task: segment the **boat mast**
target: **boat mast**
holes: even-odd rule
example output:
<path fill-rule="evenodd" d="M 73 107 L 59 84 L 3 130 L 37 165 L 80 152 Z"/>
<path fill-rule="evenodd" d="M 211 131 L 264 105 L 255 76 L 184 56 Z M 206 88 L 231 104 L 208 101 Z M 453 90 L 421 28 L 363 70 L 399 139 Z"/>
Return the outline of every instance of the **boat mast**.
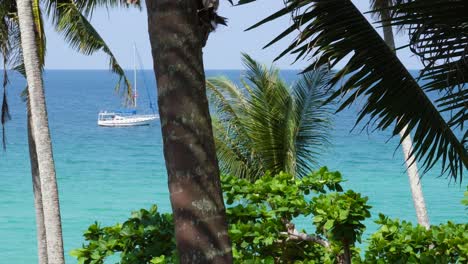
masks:
<path fill-rule="evenodd" d="M 133 60 L 134 64 L 134 96 L 133 94 L 134 100 L 134 108 L 137 108 L 137 78 L 136 61 L 136 45 L 134 42 L 133 46 L 134 56 Z"/>

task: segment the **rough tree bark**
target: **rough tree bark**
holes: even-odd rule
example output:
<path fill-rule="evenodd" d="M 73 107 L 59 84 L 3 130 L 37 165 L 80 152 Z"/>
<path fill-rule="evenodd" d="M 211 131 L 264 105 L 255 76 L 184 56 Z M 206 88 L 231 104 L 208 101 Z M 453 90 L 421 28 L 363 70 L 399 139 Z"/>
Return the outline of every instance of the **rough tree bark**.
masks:
<path fill-rule="evenodd" d="M 170 197 L 175 223 L 176 242 L 181 263 L 232 263 L 231 246 L 227 231 L 227 223 L 219 176 L 219 172 L 205 88 L 205 78 L 202 55 L 202 49 L 204 36 L 197 15 L 197 1 L 177 0 L 147 0 L 148 26 L 158 90 L 158 101 L 164 146 L 164 153 L 168 175 Z"/>
<path fill-rule="evenodd" d="M 40 184 L 40 178 L 35 144 L 34 140 L 32 136 L 31 125 L 31 120 L 30 107 L 28 102 L 27 113 L 27 122 L 28 138 L 30 158 L 31 169 L 33 188 L 35 210 L 36 212 L 36 230 L 37 236 L 38 258 L 38 264 L 48 264 L 46 235 L 44 223 L 44 216 L 42 200 L 42 194 Z"/>
<path fill-rule="evenodd" d="M 430 228 L 429 220 L 419 175 L 416 161 L 412 153 L 412 143 L 411 136 L 409 135 L 405 137 L 405 134 L 409 126 L 405 126 L 400 133 L 400 137 L 402 138 L 402 143 L 401 143 L 408 175 L 414 205 L 418 222 L 421 225 L 428 229 Z M 384 40 L 391 49 L 396 53 L 393 30 L 389 20 L 391 18 L 389 10 L 382 10 L 381 13 L 382 24 L 384 35 Z M 381 0 L 380 6 L 384 8 L 389 6 L 389 0 Z"/>
<path fill-rule="evenodd" d="M 24 62 L 27 80 L 31 119 L 31 133 L 35 146 L 37 158 L 38 171 L 40 176 L 40 188 L 42 192 L 42 197 L 48 261 L 49 264 L 64 264 L 64 258 L 62 234 L 59 203 L 54 161 L 53 162 L 52 147 L 48 123 L 40 62 L 35 35 L 31 0 L 17 0 L 18 17 L 21 35 L 21 42 Z"/>

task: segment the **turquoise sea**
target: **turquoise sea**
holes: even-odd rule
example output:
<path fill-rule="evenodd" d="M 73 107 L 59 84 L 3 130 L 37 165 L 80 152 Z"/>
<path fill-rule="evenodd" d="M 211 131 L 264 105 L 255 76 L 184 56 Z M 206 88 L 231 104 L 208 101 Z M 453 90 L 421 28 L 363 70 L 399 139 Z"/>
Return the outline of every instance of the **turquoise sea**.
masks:
<path fill-rule="evenodd" d="M 119 107 L 121 99 L 113 90 L 116 79 L 109 71 L 68 71 L 48 70 L 45 74 L 45 83 L 48 108 L 59 186 L 65 248 L 68 263 L 77 263 L 69 254 L 70 250 L 78 247 L 83 243 L 82 232 L 96 220 L 105 225 L 124 221 L 131 211 L 157 203 L 161 211 L 170 212 L 167 185 L 167 179 L 162 150 L 162 141 L 159 123 L 145 127 L 121 128 L 103 128 L 97 126 L 96 121 L 99 110 Z M 356 117 L 357 109 L 349 109 L 335 116 L 335 130 L 331 131 L 333 145 L 319 160 L 332 170 L 340 170 L 347 181 L 344 185 L 369 197 L 369 201 L 372 206 L 372 219 L 376 219 L 380 211 L 391 217 L 415 221 L 415 216 L 402 156 L 397 139 L 390 139 L 388 132 L 376 132 L 362 131 L 358 128 L 351 132 Z M 6 128 L 7 143 L 6 150 L 0 152 L 0 257 L 0 263 L 37 263 L 35 221 L 26 130 L 25 105 L 20 98 L 21 91 L 25 86 L 25 80 L 12 74 L 8 94 L 12 117 Z M 462 186 L 438 177 L 438 170 L 423 176 L 422 181 L 431 223 L 435 224 L 452 220 L 456 222 L 468 222 L 468 213 L 460 203 L 466 184 L 466 179 Z M 155 99 L 153 71 L 140 72 L 140 83 L 149 86 L 151 95 Z M 237 80 L 242 72 L 234 70 L 207 71 L 208 77 L 222 74 Z M 148 107 L 146 92 L 143 86 L 140 91 L 140 106 Z M 295 71 L 285 71 L 281 74 L 290 82 L 297 76 Z M 306 228 L 312 224 L 308 219 L 300 219 L 299 226 Z M 368 232 L 374 231 L 378 227 L 369 219 Z"/>

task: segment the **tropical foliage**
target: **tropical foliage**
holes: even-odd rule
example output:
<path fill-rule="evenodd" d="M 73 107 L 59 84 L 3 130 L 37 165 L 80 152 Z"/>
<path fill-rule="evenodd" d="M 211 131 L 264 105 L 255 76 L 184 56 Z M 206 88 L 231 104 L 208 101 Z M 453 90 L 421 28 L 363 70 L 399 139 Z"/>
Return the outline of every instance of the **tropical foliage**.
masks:
<path fill-rule="evenodd" d="M 461 0 L 448 1 L 444 0 L 398 0 L 398 4 L 390 9 L 393 13 L 393 17 L 390 22 L 394 25 L 406 29 L 410 37 L 410 47 L 414 54 L 420 57 L 424 65 L 421 77 L 429 82 L 423 88 L 429 91 L 443 91 L 443 95 L 438 102 L 443 106 L 443 111 L 456 110 L 450 122 L 457 125 L 466 121 L 467 102 L 465 86 L 468 73 L 468 67 L 466 49 L 468 45 L 468 33 L 466 11 L 468 7 L 468 2 Z"/>
<path fill-rule="evenodd" d="M 125 85 L 126 98 L 131 98 L 131 90 L 130 83 L 125 75 L 124 71 L 109 47 L 88 20 L 92 14 L 92 9 L 96 6 L 107 6 L 128 5 L 120 0 L 104 1 L 83 1 L 61 0 L 33 0 L 33 15 L 37 44 L 39 52 L 40 62 L 43 68 L 45 62 L 46 48 L 46 37 L 44 29 L 44 14 L 48 16 L 57 32 L 61 34 L 71 47 L 86 55 L 90 55 L 98 51 L 104 52 L 109 58 L 109 65 L 112 71 L 118 75 L 120 78 L 115 89 L 119 90 L 122 83 Z M 6 69 L 10 68 L 20 73 L 25 76 L 22 52 L 16 4 L 16 0 L 4 0 L 0 2 L 0 50 L 4 68 L 4 88 L 8 83 L 8 78 Z M 4 96 L 2 111 L 2 121 L 5 121 L 8 116 L 8 110 L 6 101 Z"/>
<path fill-rule="evenodd" d="M 321 263 L 331 263 L 340 254 L 340 241 L 335 246 L 333 237 L 327 232 L 355 234 L 349 245 L 353 245 L 363 228 L 361 221 L 369 216 L 369 206 L 365 205 L 367 199 L 354 194 L 350 191 L 344 194 L 340 184 L 342 176 L 337 172 L 330 172 L 325 167 L 301 179 L 296 179 L 285 173 L 275 175 L 267 174 L 254 182 L 230 176 L 222 177 L 223 188 L 228 205 L 227 212 L 229 223 L 229 233 L 233 246 L 233 254 L 237 263 L 271 263 L 297 261 L 304 261 L 315 260 Z M 154 206 L 150 211 L 142 210 L 133 213 L 132 217 L 122 225 L 101 228 L 98 224 L 91 225 L 84 235 L 88 243 L 81 248 L 73 251 L 72 255 L 78 258 L 79 263 L 103 263 L 106 258 L 116 252 L 122 252 L 121 263 L 164 263 L 177 263 L 174 253 L 174 245 L 172 219 L 169 215 L 160 215 Z M 310 216 L 315 210 L 319 212 L 314 222 L 324 228 L 319 232 L 325 235 L 310 235 L 296 230 L 293 223 L 294 218 Z M 352 201 L 360 206 L 343 208 L 340 201 L 324 212 L 321 206 L 325 199 L 341 201 Z M 308 199 L 308 195 L 313 193 L 322 195 L 312 200 Z M 332 223 L 332 218 L 339 214 L 339 219 Z"/>
<path fill-rule="evenodd" d="M 298 177 L 303 177 L 317 165 L 317 159 L 328 144 L 328 138 L 331 127 L 331 108 L 323 105 L 328 94 L 323 88 L 327 83 L 330 75 L 326 70 L 320 69 L 303 74 L 299 80 L 289 87 L 281 78 L 278 69 L 273 67 L 269 68 L 258 63 L 249 56 L 244 54 L 243 61 L 247 70 L 240 86 L 225 77 L 210 78 L 207 82 L 208 92 L 210 96 L 211 108 L 214 113 L 213 124 L 218 158 L 220 162 L 220 168 L 223 173 L 243 178 L 249 177 L 255 179 L 269 171 L 274 175 L 282 171 Z"/>
<path fill-rule="evenodd" d="M 340 184 L 342 178 L 339 172 L 330 172 L 326 167 L 299 179 L 295 179 L 288 174 L 282 173 L 275 175 L 267 174 L 253 183 L 233 177 L 223 177 L 223 187 L 228 206 L 227 211 L 230 228 L 229 232 L 233 244 L 234 256 L 238 263 L 243 263 L 247 261 L 251 263 L 272 263 L 309 262 L 313 260 L 319 263 L 333 263 L 342 257 L 344 253 L 350 249 L 358 239 L 364 228 L 361 222 L 370 216 L 367 198 L 363 198 L 351 191 L 344 192 Z M 315 226 L 315 234 L 307 234 L 304 230 L 298 231 L 295 227 L 294 220 L 298 217 L 309 217 L 313 215 L 312 222 Z M 345 246 L 342 242 L 345 234 L 351 239 Z M 313 199 L 308 198 L 310 194 L 315 195 Z"/>
<path fill-rule="evenodd" d="M 344 191 L 341 185 L 342 179 L 340 172 L 330 172 L 327 168 L 322 168 L 298 180 L 285 172 L 274 175 L 268 173 L 254 182 L 231 176 L 222 176 L 222 185 L 227 205 L 227 212 L 229 224 L 229 234 L 233 247 L 235 263 L 343 263 L 344 254 L 348 250 L 354 263 L 465 263 L 468 255 L 468 225 L 450 223 L 434 226 L 429 231 L 420 225 L 414 226 L 408 222 L 396 220 L 380 215 L 376 223 L 380 226 L 379 230 L 370 236 L 364 254 L 360 255 L 355 243 L 360 241 L 365 227 L 362 222 L 370 216 L 367 198 L 350 190 Z M 120 263 L 178 263 L 175 245 L 172 219 L 170 215 L 158 213 L 154 205 L 149 211 L 143 209 L 133 213 L 131 218 L 122 224 L 108 227 L 100 227 L 97 223 L 90 226 L 84 234 L 87 244 L 71 252 L 81 264 L 93 263 L 97 264 L 102 263 L 110 256 L 116 253 L 121 253 Z M 309 232 L 297 229 L 294 223 L 299 219 L 305 224 Z"/>
<path fill-rule="evenodd" d="M 467 16 L 463 14 L 468 6 L 465 0 L 401 0 L 396 2 L 393 8 L 393 24 L 408 29 L 412 50 L 421 57 L 426 66 L 420 76 L 427 81 L 423 86 L 419 84 L 350 0 L 333 0 L 327 1 L 311 0 L 286 0 L 284 8 L 249 28 L 254 28 L 285 15 L 293 15 L 293 23 L 265 46 L 267 47 L 289 35 L 298 33 L 295 39 L 277 58 L 290 54 L 296 55 L 296 59 L 312 58 L 312 62 L 304 72 L 326 65 L 333 68 L 340 62 L 345 62 L 345 66 L 334 75 L 328 84 L 340 87 L 329 99 L 342 98 L 340 110 L 359 100 L 365 100 L 356 122 L 364 121 L 366 125 L 373 125 L 378 129 L 390 129 L 395 136 L 407 126 L 414 135 L 414 153 L 417 160 L 421 162 L 426 172 L 440 160 L 443 173 L 447 173 L 455 179 L 461 178 L 468 165 L 468 157 L 466 145 L 468 134 L 464 126 L 466 119 L 466 78 L 468 77 L 466 51 L 468 40 L 466 33 Z M 237 4 L 244 4 L 255 0 L 239 0 Z M 438 98 L 434 101 L 429 98 L 428 93 Z"/>
<path fill-rule="evenodd" d="M 376 222 L 381 228 L 369 238 L 368 248 L 365 254 L 365 263 L 468 263 L 468 224 L 457 224 L 450 222 L 437 226 L 433 226 L 428 230 L 424 227 L 419 225 L 414 226 L 409 222 L 390 219 L 381 214 Z"/>
<path fill-rule="evenodd" d="M 45 63 L 46 47 L 43 12 L 47 14 L 57 30 L 72 47 L 85 54 L 89 55 L 100 49 L 109 56 L 111 69 L 120 77 L 116 89 L 124 82 L 129 96 L 131 88 L 123 70 L 118 63 L 107 45 L 88 21 L 84 14 L 91 15 L 86 6 L 71 0 L 35 0 L 25 1 L 5 0 L 0 2 L 0 55 L 3 60 L 3 86 L 4 90 L 1 119 L 2 127 L 9 118 L 9 111 L 6 96 L 6 88 L 8 84 L 8 73 L 7 69 L 11 69 L 28 78 L 28 89 L 23 92 L 24 97 L 28 100 L 28 134 L 35 201 L 38 238 L 39 263 L 64 263 L 64 258 L 60 214 L 56 179 L 45 104 L 43 87 L 41 74 L 33 74 L 42 72 Z M 99 5 L 107 5 L 121 3 L 117 1 L 98 2 Z M 3 132 L 3 145 L 5 148 L 5 136 Z"/>
<path fill-rule="evenodd" d="M 427 211 L 421 183 L 418 165 L 412 153 L 413 145 L 411 135 L 407 135 L 408 126 L 404 126 L 399 133 L 401 138 L 401 147 L 405 160 L 406 169 L 408 176 L 409 182 L 418 223 L 426 228 L 430 227 L 429 217 Z M 371 7 L 373 11 L 378 11 L 372 13 L 374 18 L 381 19 L 381 23 L 383 31 L 383 38 L 386 44 L 396 53 L 398 52 L 395 49 L 394 31 L 390 21 L 391 13 L 388 8 L 396 4 L 394 0 L 371 0 Z"/>
<path fill-rule="evenodd" d="M 142 209 L 132 213 L 131 217 L 122 224 L 118 224 L 114 226 L 102 227 L 97 223 L 90 226 L 83 236 L 89 243 L 81 249 L 73 250 L 70 255 L 77 257 L 79 264 L 90 263 L 96 264 L 104 263 L 105 259 L 117 252 L 120 252 L 120 263 L 125 264 L 144 263 L 148 263 L 153 259 L 163 255 L 168 256 L 172 256 L 175 252 L 174 227 L 172 215 L 159 213 L 156 206 L 152 206 L 149 210 Z"/>

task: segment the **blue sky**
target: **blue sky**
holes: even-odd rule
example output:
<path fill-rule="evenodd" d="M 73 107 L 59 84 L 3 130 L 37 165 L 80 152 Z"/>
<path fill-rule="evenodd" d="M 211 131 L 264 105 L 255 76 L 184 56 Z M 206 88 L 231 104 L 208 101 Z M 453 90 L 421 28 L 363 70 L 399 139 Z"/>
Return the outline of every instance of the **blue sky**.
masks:
<path fill-rule="evenodd" d="M 241 69 L 240 52 L 247 52 L 256 59 L 264 63 L 271 63 L 275 57 L 288 44 L 289 40 L 284 41 L 266 49 L 261 48 L 289 24 L 289 18 L 285 17 L 279 20 L 248 32 L 243 31 L 256 22 L 277 10 L 283 5 L 281 0 L 259 0 L 255 3 L 243 6 L 231 6 L 227 0 L 220 0 L 221 4 L 218 14 L 229 18 L 228 27 L 219 27 L 217 31 L 211 34 L 207 45 L 204 49 L 204 60 L 206 69 Z M 147 30 L 147 18 L 145 9 L 140 11 L 134 8 L 129 9 L 113 9 L 108 11 L 104 9 L 96 10 L 91 21 L 101 35 L 109 45 L 119 61 L 124 68 L 133 68 L 132 46 L 135 42 L 142 58 L 143 68 L 152 69 L 152 60 L 150 50 L 150 45 Z M 67 46 L 60 35 L 55 33 L 49 22 L 46 28 L 47 34 L 47 49 L 46 68 L 51 69 L 108 69 L 107 58 L 100 52 L 90 56 L 86 56 L 79 54 Z M 420 69 L 422 64 L 407 50 L 401 50 L 398 55 L 408 69 Z M 274 63 L 284 69 L 300 69 L 307 65 L 307 61 L 300 61 L 292 65 L 292 57 L 288 56 Z M 362 12 L 367 11 L 369 0 L 364 0 L 352 0 Z M 396 40 L 398 45 L 404 44 L 407 40 L 407 34 L 399 34 Z"/>

